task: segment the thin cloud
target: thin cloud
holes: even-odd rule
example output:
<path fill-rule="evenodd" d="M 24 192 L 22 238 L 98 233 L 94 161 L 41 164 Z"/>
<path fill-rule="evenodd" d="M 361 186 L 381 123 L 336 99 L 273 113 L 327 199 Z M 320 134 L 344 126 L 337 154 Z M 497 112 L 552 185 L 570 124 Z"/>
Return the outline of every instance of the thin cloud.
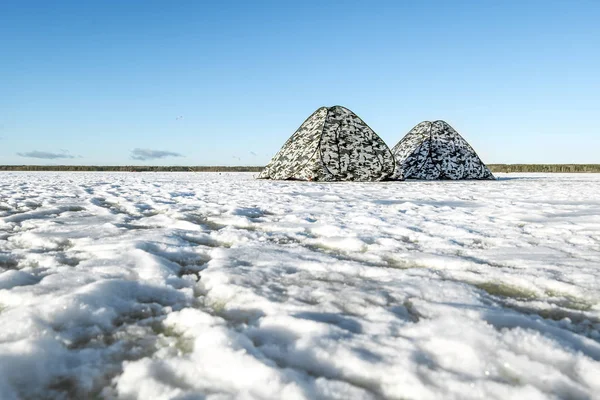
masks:
<path fill-rule="evenodd" d="M 182 154 L 174 152 L 157 150 L 143 149 L 137 148 L 131 151 L 131 158 L 135 160 L 139 160 L 143 161 L 148 160 L 160 159 L 168 157 L 184 157 Z"/>
<path fill-rule="evenodd" d="M 21 153 L 17 153 L 19 156 L 28 158 L 49 159 L 72 159 L 77 157 L 70 154 L 66 151 L 59 153 L 48 152 L 42 151 L 30 151 L 32 152 Z"/>

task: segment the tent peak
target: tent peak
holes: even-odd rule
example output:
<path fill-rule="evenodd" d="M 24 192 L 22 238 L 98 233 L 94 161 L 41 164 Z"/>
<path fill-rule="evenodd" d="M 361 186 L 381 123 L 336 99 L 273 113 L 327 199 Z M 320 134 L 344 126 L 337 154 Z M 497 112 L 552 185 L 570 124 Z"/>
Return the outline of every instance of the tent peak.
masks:
<path fill-rule="evenodd" d="M 337 110 L 335 109 L 340 109 L 348 111 L 354 113 L 348 108 L 344 106 L 338 105 L 333 105 L 335 106 L 326 107 L 329 112 Z"/>
<path fill-rule="evenodd" d="M 425 124 L 429 124 L 431 125 L 439 123 L 440 124 L 447 126 L 451 126 L 449 123 L 443 120 L 432 120 L 434 121 L 425 120 L 418 124 L 418 125 Z"/>

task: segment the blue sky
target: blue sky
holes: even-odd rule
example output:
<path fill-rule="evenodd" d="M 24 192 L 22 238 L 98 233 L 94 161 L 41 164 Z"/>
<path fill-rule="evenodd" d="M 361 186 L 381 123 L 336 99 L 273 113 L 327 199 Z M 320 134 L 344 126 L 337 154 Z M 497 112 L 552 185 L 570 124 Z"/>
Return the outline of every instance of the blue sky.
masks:
<path fill-rule="evenodd" d="M 307 116 L 320 106 L 341 104 L 353 110 L 391 146 L 421 120 L 445 119 L 466 138 L 486 163 L 600 163 L 600 2 L 595 0 L 463 1 L 239 1 L 22 1 L 0 1 L 0 164 L 43 164 L 264 165 Z"/>

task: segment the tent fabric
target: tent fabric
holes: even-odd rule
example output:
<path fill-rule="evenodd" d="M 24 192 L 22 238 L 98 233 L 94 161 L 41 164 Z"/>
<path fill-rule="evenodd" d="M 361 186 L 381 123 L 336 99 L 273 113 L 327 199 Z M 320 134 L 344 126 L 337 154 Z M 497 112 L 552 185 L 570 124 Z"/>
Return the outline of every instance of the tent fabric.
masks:
<path fill-rule="evenodd" d="M 395 162 L 391 151 L 369 126 L 350 110 L 341 106 L 319 108 L 308 118 L 288 140 L 259 175 L 258 179 L 333 181 L 377 181 L 391 178 L 395 168 Z"/>
<path fill-rule="evenodd" d="M 396 176 L 401 179 L 423 179 L 427 180 L 444 179 L 456 180 L 461 179 L 495 179 L 488 167 L 483 163 L 468 142 L 457 133 L 450 125 L 443 121 L 424 121 L 417 125 L 392 149 L 396 162 Z"/>

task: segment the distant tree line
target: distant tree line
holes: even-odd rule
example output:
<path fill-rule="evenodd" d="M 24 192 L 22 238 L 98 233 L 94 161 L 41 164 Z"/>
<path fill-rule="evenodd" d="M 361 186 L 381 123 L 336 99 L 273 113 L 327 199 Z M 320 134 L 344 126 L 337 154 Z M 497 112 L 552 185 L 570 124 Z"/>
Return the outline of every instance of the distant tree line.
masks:
<path fill-rule="evenodd" d="M 110 172 L 114 171 L 129 172 L 260 172 L 265 167 L 259 166 L 82 166 L 60 165 L 0 165 L 0 171 L 105 171 Z"/>
<path fill-rule="evenodd" d="M 0 171 L 104 171 L 109 172 L 113 171 L 130 172 L 260 172 L 265 167 L 259 166 L 132 166 L 81 166 L 59 165 L 0 165 Z M 487 164 L 492 172 L 545 172 L 568 173 L 580 173 L 593 172 L 600 173 L 600 164 Z"/>
<path fill-rule="evenodd" d="M 514 172 L 537 172 L 560 173 L 579 173 L 600 172 L 600 164 L 486 164 L 492 172 L 503 172 L 507 173 Z"/>

